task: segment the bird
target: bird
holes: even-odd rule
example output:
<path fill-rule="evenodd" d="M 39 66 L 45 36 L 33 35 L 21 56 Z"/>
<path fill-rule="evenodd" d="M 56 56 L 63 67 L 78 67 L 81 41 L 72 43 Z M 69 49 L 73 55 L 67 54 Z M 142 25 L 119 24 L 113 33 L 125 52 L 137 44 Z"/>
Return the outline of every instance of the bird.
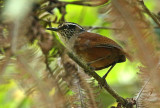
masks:
<path fill-rule="evenodd" d="M 81 26 L 75 23 L 70 22 L 66 22 L 59 24 L 60 25 L 56 28 L 50 27 L 45 29 L 57 32 L 60 39 L 61 40 L 68 51 L 71 52 L 81 59 L 83 61 L 86 63 L 95 70 L 99 70 L 110 67 L 108 71 L 106 73 L 102 78 L 104 79 L 106 78 L 108 74 L 117 63 L 121 63 L 126 61 L 126 58 L 127 54 L 120 45 L 119 46 L 116 42 L 109 38 L 101 35 L 99 34 L 89 32 L 86 30 Z"/>

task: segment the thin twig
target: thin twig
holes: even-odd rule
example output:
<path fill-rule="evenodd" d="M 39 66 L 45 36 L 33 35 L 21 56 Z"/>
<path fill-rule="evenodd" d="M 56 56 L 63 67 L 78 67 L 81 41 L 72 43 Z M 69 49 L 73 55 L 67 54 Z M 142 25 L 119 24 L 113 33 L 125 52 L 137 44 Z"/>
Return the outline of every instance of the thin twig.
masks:
<path fill-rule="evenodd" d="M 102 27 L 98 26 L 100 27 L 96 26 L 87 26 L 83 28 L 86 28 L 86 30 L 90 30 L 101 29 L 114 30 L 123 30 L 121 28 L 117 28 L 107 27 Z"/>
<path fill-rule="evenodd" d="M 150 78 L 149 78 L 141 89 L 135 99 L 136 101 L 136 108 L 139 108 L 137 107 L 138 105 L 137 106 L 138 103 L 137 104 L 138 101 L 138 100 L 140 97 L 145 88 L 149 82 L 150 80 Z"/>
<path fill-rule="evenodd" d="M 90 30 L 93 31 L 91 30 L 101 29 L 112 30 L 116 30 L 114 31 L 118 30 L 116 31 L 126 30 L 123 28 L 116 28 L 108 27 L 94 26 L 83 26 L 86 30 Z M 156 29 L 160 29 L 160 27 L 156 26 L 152 28 Z M 148 29 L 150 27 L 142 27 L 142 29 Z"/>
<path fill-rule="evenodd" d="M 139 0 L 139 1 L 143 8 L 146 13 L 153 19 L 156 24 L 160 27 L 160 22 L 155 16 L 145 5 L 143 0 Z"/>
<path fill-rule="evenodd" d="M 101 2 L 91 3 L 83 1 L 75 1 L 71 2 L 61 1 L 57 1 L 57 3 L 54 3 L 51 5 L 40 9 L 47 9 L 45 10 L 52 9 L 53 9 L 57 7 L 63 7 L 69 4 L 77 5 L 88 6 L 93 7 L 102 5 L 108 2 L 110 0 L 104 0 Z"/>
<path fill-rule="evenodd" d="M 110 0 L 103 0 L 102 2 L 90 3 L 83 1 L 76 1 L 70 2 L 60 1 L 58 2 L 64 4 L 62 5 L 72 4 L 77 5 L 90 6 L 97 6 L 102 5 L 108 2 Z"/>

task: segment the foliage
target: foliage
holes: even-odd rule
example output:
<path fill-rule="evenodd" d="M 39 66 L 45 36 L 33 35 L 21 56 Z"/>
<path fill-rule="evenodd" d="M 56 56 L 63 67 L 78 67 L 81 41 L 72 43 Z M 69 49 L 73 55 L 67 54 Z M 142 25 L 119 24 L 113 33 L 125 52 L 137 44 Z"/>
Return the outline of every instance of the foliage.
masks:
<path fill-rule="evenodd" d="M 158 35 L 160 24 L 160 15 L 153 13 L 149 10 L 154 9 L 158 5 L 159 1 L 135 0 L 110 0 L 112 1 L 104 0 L 91 0 L 75 1 L 68 0 L 64 1 L 56 0 L 0 0 L 0 78 L 0 108 L 60 108 L 103 108 L 117 106 L 115 99 L 104 89 L 101 88 L 99 82 L 84 72 L 86 70 L 80 67 L 67 55 L 67 51 L 55 33 L 46 31 L 46 27 L 56 26 L 64 21 L 78 23 L 88 30 L 109 37 L 119 43 L 132 58 L 132 62 L 128 60 L 124 63 L 118 64 L 107 77 L 107 82 L 124 98 L 134 98 L 130 101 L 136 101 L 136 106 L 139 108 L 158 108 L 160 103 L 159 98 L 159 46 Z M 99 76 L 103 76 L 108 69 L 104 69 L 97 72 Z M 123 107 L 118 102 L 119 108 Z M 124 106 L 128 108 L 133 107 L 132 106 Z"/>

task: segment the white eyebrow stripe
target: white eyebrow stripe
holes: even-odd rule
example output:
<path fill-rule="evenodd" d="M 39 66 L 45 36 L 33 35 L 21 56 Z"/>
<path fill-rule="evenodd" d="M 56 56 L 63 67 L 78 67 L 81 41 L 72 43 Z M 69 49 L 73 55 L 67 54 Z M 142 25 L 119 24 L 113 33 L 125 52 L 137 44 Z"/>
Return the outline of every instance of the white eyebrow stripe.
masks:
<path fill-rule="evenodd" d="M 82 29 L 84 28 L 79 25 L 74 23 L 66 22 L 64 23 L 59 27 L 61 27 L 65 25 L 74 25 Z"/>

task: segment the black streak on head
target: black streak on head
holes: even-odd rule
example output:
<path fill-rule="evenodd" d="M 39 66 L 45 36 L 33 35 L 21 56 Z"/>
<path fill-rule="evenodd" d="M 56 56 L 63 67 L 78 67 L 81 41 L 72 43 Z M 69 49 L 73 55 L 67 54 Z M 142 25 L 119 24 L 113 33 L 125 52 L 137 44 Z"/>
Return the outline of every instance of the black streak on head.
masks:
<path fill-rule="evenodd" d="M 80 33 L 86 30 L 77 24 L 75 23 L 71 23 L 67 22 L 65 23 L 63 23 L 58 26 L 59 32 L 62 36 L 67 37 L 69 39 L 76 34 Z"/>
<path fill-rule="evenodd" d="M 61 30 L 66 30 L 64 29 L 73 30 L 79 30 L 77 31 L 81 30 L 79 31 L 84 31 L 85 29 L 79 25 L 75 23 L 66 22 L 61 24 L 57 27 Z"/>

